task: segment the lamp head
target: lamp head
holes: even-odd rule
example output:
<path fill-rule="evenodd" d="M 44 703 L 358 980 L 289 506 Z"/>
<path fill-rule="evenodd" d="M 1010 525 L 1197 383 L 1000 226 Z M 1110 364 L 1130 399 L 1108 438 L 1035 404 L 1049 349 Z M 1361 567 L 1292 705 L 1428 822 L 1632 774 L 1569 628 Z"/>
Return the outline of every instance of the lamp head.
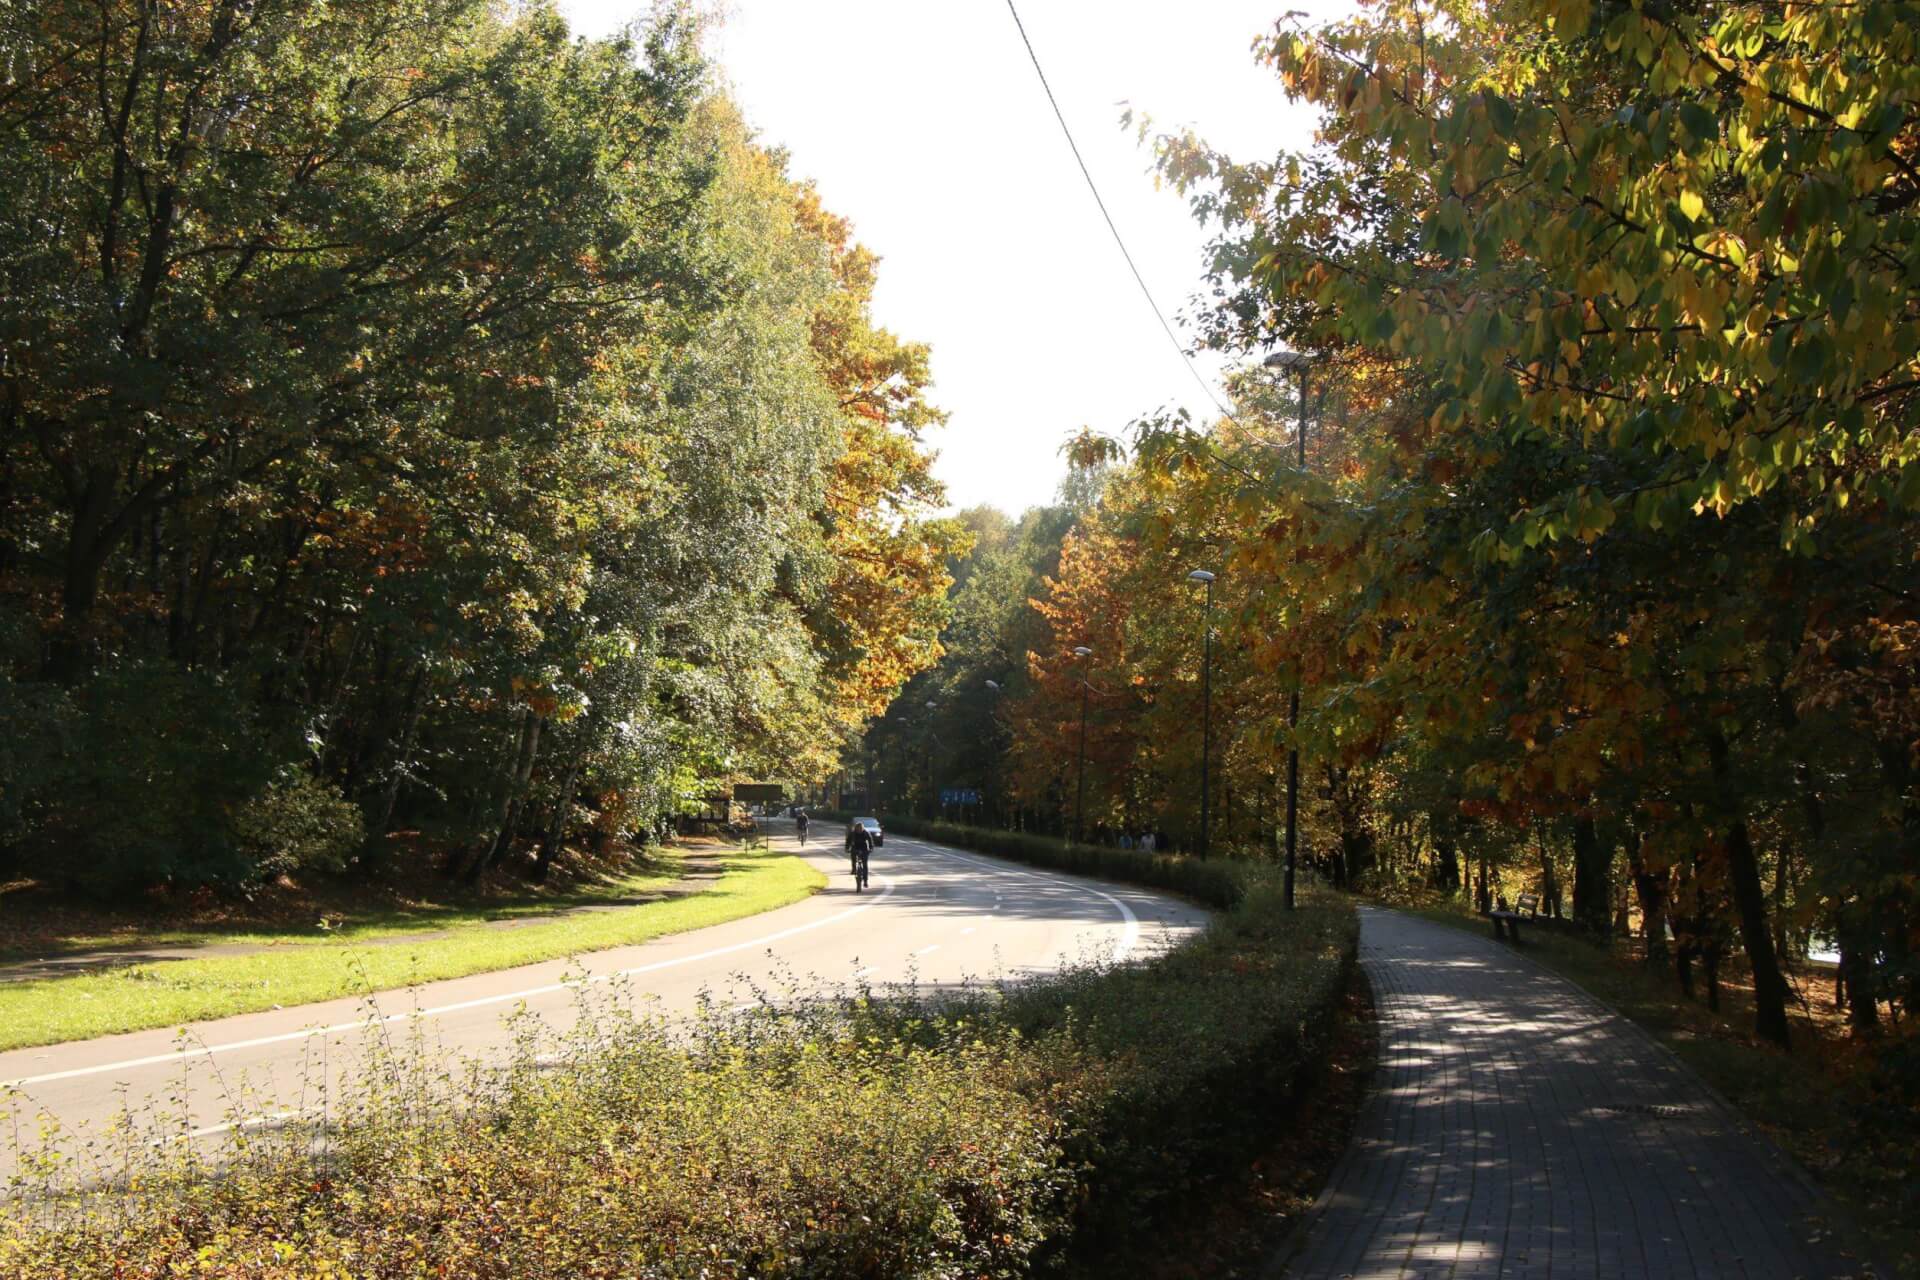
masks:
<path fill-rule="evenodd" d="M 1078 646 L 1072 651 L 1075 656 L 1083 659 L 1092 656 L 1093 652 L 1091 648 L 1084 646 Z"/>
<path fill-rule="evenodd" d="M 984 682 L 986 688 L 997 693 L 1001 690 L 1001 685 L 996 681 L 989 679 Z"/>
<path fill-rule="evenodd" d="M 1267 356 L 1262 363 L 1267 367 L 1283 369 L 1291 371 L 1308 367 L 1320 358 L 1314 353 L 1298 351 L 1278 351 Z"/>
<path fill-rule="evenodd" d="M 1210 584 L 1216 580 L 1216 574 L 1203 569 L 1196 569 L 1187 574 L 1188 580 L 1204 584 Z"/>

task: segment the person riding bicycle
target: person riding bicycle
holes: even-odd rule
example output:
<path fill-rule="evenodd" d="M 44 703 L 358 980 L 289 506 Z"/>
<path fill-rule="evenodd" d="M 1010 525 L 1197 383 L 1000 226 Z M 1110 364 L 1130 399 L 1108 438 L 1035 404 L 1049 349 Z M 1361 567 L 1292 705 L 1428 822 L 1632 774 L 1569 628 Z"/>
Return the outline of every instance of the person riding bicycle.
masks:
<path fill-rule="evenodd" d="M 795 809 L 795 817 L 798 839 L 801 844 L 805 844 L 809 826 L 809 816 L 804 809 Z"/>
<path fill-rule="evenodd" d="M 850 873 L 857 877 L 860 863 L 870 856 L 873 846 L 872 834 L 864 824 L 855 822 L 849 832 L 848 847 L 850 862 Z"/>

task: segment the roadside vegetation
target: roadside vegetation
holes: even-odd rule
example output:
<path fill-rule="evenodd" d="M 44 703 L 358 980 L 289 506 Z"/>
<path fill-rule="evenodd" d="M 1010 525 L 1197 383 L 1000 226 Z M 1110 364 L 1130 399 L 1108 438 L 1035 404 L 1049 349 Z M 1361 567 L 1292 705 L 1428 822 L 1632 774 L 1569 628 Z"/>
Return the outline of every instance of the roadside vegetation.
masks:
<path fill-rule="evenodd" d="M 162 917 L 185 900 L 414 877 L 421 865 L 473 886 L 503 870 L 541 882 L 569 847 L 652 837 L 726 799 L 736 781 L 810 778 L 936 649 L 948 554 L 965 543 L 929 473 L 928 351 L 872 323 L 876 260 L 740 118 L 710 73 L 691 7 L 662 0 L 617 38 L 577 40 L 550 5 L 460 0 L 168 5 L 0 3 L 0 298 L 0 879 L 71 899 L 146 904 Z"/>
<path fill-rule="evenodd" d="M 1059 501 L 1016 519 L 970 511 L 975 550 L 956 560 L 942 662 L 913 679 L 870 734 L 843 787 L 884 812 L 1127 844 L 1293 860 L 1338 885 L 1385 895 L 1420 889 L 1484 913 L 1529 892 L 1592 939 L 1636 946 L 1666 1019 L 1739 1018 L 1741 1072 L 1837 1080 L 1822 1109 L 1771 1087 L 1743 1090 L 1755 1117 L 1802 1116 L 1828 1147 L 1882 1162 L 1864 1213 L 1920 1222 L 1914 1117 L 1920 1116 L 1920 353 L 1920 85 L 1911 5 L 1799 9 L 1746 1 L 1697 8 L 1559 0 L 1447 0 L 1368 7 L 1326 22 L 1291 14 L 1255 45 L 1285 94 L 1320 119 L 1312 143 L 1276 156 L 1228 156 L 1190 135 L 1156 137 L 1161 172 L 1213 231 L 1200 340 L 1242 364 L 1217 417 L 1164 414 L 1076 439 Z"/>
<path fill-rule="evenodd" d="M 659 900 L 567 914 L 552 920 L 474 912 L 363 924 L 329 936 L 239 935 L 226 942 L 260 949 L 114 965 L 68 977 L 0 982 L 0 1050 L 197 1022 L 237 1014 L 377 992 L 623 946 L 741 918 L 795 902 L 824 887 L 825 878 L 804 860 L 764 849 L 736 846 L 714 858 L 718 878 L 682 892 L 666 892 L 676 881 L 677 861 L 661 872 L 614 882 L 621 892 L 655 895 Z M 502 918 L 523 921 L 509 928 L 487 927 Z"/>
<path fill-rule="evenodd" d="M 522 1022 L 513 1063 L 497 1074 L 453 1075 L 403 1033 L 370 1059 L 354 1096 L 331 1098 L 324 1144 L 303 1131 L 232 1136 L 218 1152 L 146 1142 L 166 1118 L 152 1114 L 97 1146 L 98 1169 L 25 1161 L 32 1174 L 0 1213 L 0 1273 L 82 1279 L 177 1270 L 240 1277 L 448 1274 L 520 1280 L 622 1274 L 722 1277 L 1014 1276 L 1058 1266 L 1098 1275 L 1267 1141 L 1317 1079 L 1355 956 L 1354 913 L 1335 895 L 1315 895 L 1288 913 L 1269 875 L 1248 869 L 1212 931 L 1142 965 L 1085 967 L 1052 979 L 963 992 L 929 1006 L 870 992 L 702 1022 L 692 1041 L 610 997 L 586 1003 L 582 1020 L 561 1039 Z M 105 1199 L 73 1191 L 92 1173 L 107 1173 L 126 1193 Z"/>

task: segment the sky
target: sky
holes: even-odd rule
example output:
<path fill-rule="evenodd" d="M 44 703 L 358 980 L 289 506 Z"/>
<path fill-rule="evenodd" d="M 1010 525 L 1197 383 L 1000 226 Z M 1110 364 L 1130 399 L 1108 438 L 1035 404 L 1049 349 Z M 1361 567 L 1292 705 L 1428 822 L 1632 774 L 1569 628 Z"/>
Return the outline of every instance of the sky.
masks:
<path fill-rule="evenodd" d="M 1209 402 L 1128 273 L 1059 129 L 1004 0 L 732 0 L 710 44 L 725 80 L 764 144 L 786 149 L 793 176 L 815 181 L 828 208 L 852 220 L 859 240 L 881 256 L 875 320 L 905 338 L 931 344 L 935 399 L 951 420 L 928 437 L 952 507 L 992 504 L 1014 514 L 1051 499 L 1065 470 L 1060 445 L 1082 426 L 1113 435 L 1159 407 L 1184 406 L 1204 420 Z M 1260 159 L 1311 141 L 1312 115 L 1286 101 L 1272 72 L 1255 65 L 1248 47 L 1287 8 L 1325 8 L 1286 0 L 1021 0 L 1020 16 L 1094 179 L 1161 310 L 1191 346 L 1177 319 L 1201 289 L 1207 230 L 1195 222 L 1181 196 L 1154 184 L 1150 152 L 1119 120 L 1128 106 L 1151 117 L 1156 131 L 1188 127 L 1238 159 Z M 635 16 L 638 0 L 558 0 L 581 33 L 603 35 Z M 1195 363 L 1217 389 L 1221 360 L 1202 355 Z"/>

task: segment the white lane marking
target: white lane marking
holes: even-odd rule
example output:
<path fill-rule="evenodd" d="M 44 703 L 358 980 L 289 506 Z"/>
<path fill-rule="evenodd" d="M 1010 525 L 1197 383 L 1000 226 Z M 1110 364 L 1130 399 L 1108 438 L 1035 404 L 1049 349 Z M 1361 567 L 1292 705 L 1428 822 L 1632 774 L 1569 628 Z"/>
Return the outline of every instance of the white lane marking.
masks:
<path fill-rule="evenodd" d="M 1081 890 L 1101 898 L 1118 910 L 1124 922 L 1121 939 L 1116 945 L 1114 959 L 1123 961 L 1137 943 L 1139 932 L 1138 918 L 1129 906 L 1118 898 L 1084 882 L 1008 866 L 912 841 L 911 845 L 935 856 L 964 862 L 1008 875 L 1018 875 Z"/>
<path fill-rule="evenodd" d="M 786 938 L 849 919 L 884 902 L 895 891 L 893 881 L 877 876 L 883 887 L 880 895 L 838 914 L 756 938 L 683 957 L 636 966 L 605 974 L 421 1009 L 244 1040 L 180 1050 L 121 1061 L 9 1080 L 0 1080 L 0 1091 L 62 1080 L 136 1068 L 315 1037 L 328 1036 L 417 1017 L 426 1018 L 535 997 L 698 962 L 747 949 L 755 949 Z"/>
<path fill-rule="evenodd" d="M 925 955 L 940 949 L 940 944 L 931 944 L 914 952 L 915 956 Z"/>

